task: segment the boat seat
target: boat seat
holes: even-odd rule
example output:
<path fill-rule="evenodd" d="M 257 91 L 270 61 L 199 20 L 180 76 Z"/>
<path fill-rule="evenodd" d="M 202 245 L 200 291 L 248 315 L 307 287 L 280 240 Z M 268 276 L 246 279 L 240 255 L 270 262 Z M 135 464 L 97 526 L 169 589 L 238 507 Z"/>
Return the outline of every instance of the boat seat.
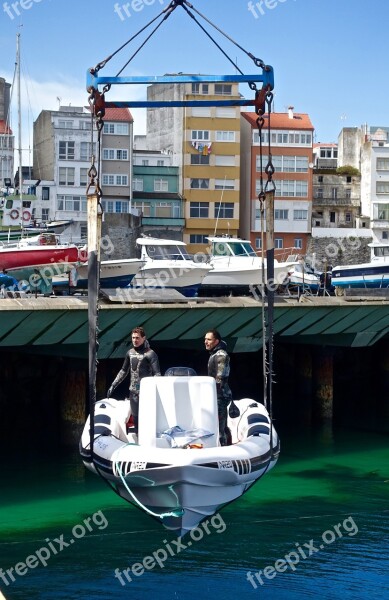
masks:
<path fill-rule="evenodd" d="M 170 376 L 168 377 L 146 377 L 141 380 L 140 389 L 138 438 L 140 445 L 156 447 L 170 447 L 168 440 L 157 436 L 172 427 L 179 426 L 184 430 L 203 429 L 215 435 L 200 440 L 204 447 L 214 447 L 219 445 L 217 397 L 215 380 L 211 377 L 205 376 Z"/>

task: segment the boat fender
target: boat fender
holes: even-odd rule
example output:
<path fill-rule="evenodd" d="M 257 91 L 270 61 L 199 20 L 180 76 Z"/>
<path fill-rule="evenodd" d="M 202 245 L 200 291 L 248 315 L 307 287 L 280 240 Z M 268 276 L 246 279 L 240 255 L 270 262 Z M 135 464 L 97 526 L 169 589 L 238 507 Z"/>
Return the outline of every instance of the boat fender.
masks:
<path fill-rule="evenodd" d="M 19 211 L 15 209 L 14 209 L 10 211 L 10 218 L 14 220 L 16 220 L 19 216 Z"/>

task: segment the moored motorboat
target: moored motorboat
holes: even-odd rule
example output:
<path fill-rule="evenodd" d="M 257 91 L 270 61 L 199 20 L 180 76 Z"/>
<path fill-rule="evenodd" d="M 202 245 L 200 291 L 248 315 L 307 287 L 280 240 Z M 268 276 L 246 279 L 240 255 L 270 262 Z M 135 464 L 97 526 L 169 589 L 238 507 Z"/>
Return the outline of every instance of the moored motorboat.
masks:
<path fill-rule="evenodd" d="M 385 288 L 389 287 L 389 244 L 381 242 L 373 242 L 369 244 L 371 251 L 371 262 L 351 265 L 335 266 L 332 270 L 332 284 L 335 288 L 336 295 L 342 295 L 345 288 Z"/>
<path fill-rule="evenodd" d="M 262 259 L 255 251 L 249 241 L 228 236 L 217 237 L 207 237 L 210 243 L 209 256 L 209 261 L 212 268 L 203 279 L 199 294 L 203 296 L 210 295 L 237 295 L 250 293 L 254 287 L 262 285 L 267 282 L 267 266 L 266 259 Z M 295 261 L 280 262 L 274 259 L 274 283 L 276 287 L 284 281 L 288 271 Z"/>
<path fill-rule="evenodd" d="M 5 244 L 0 246 L 0 269 L 5 270 L 14 277 L 26 267 L 33 267 L 37 269 L 41 269 L 63 263 L 65 266 L 75 264 L 79 259 L 79 248 L 73 244 L 61 244 L 55 234 L 49 233 L 42 233 L 36 236 Z"/>
<path fill-rule="evenodd" d="M 207 263 L 195 262 L 186 250 L 186 244 L 182 241 L 146 237 L 136 239 L 141 251 L 141 259 L 146 262 L 140 269 L 130 284 L 134 287 L 160 289 L 175 289 L 183 295 L 189 297 L 193 297 L 197 295 L 199 287 L 212 267 Z"/>
<path fill-rule="evenodd" d="M 132 258 L 134 259 L 119 259 L 105 260 L 101 261 L 100 270 L 100 287 L 110 288 L 123 287 L 127 287 L 131 282 L 136 274 L 145 263 L 142 259 Z M 88 263 L 85 262 L 74 267 L 70 279 L 70 286 L 80 289 L 85 289 L 88 285 Z"/>
<path fill-rule="evenodd" d="M 285 281 L 283 283 L 283 287 L 287 288 L 290 292 L 296 290 L 303 293 L 307 292 L 314 293 L 318 293 L 321 285 L 320 276 L 314 272 L 311 268 L 306 265 L 301 261 L 292 266 L 288 271 Z"/>
<path fill-rule="evenodd" d="M 139 411 L 139 435 L 127 431 L 127 423 L 130 416 L 130 404 L 128 400 L 103 399 L 95 404 L 93 458 L 90 449 L 90 423 L 88 417 L 80 443 L 80 450 L 85 466 L 113 484 L 120 496 L 162 522 L 165 527 L 183 535 L 199 524 L 202 519 L 213 514 L 225 504 L 238 498 L 275 465 L 279 454 L 279 439 L 265 407 L 255 400 L 246 398 L 236 401 L 240 412 L 238 417 L 228 419 L 232 443 L 228 446 L 219 446 L 217 399 L 215 379 L 203 376 L 174 375 L 161 377 L 146 377 L 141 380 Z"/>

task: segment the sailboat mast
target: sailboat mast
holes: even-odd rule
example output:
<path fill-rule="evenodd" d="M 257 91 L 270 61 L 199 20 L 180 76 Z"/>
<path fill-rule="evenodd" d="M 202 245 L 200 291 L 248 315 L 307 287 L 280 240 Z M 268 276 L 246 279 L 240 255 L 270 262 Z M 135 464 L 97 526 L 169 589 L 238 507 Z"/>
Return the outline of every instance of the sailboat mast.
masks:
<path fill-rule="evenodd" d="M 16 56 L 17 66 L 17 75 L 18 97 L 18 144 L 19 166 L 19 171 L 18 169 L 19 177 L 19 196 L 22 201 L 22 143 L 21 120 L 21 87 L 20 64 L 20 33 L 17 33 L 16 40 L 16 48 L 17 52 Z"/>

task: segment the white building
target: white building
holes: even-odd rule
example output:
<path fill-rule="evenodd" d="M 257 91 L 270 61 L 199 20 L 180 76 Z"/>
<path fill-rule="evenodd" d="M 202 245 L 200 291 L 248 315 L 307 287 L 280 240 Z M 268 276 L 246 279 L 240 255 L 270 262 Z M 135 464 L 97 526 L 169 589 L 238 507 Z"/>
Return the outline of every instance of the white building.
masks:
<path fill-rule="evenodd" d="M 370 220 L 370 226 L 374 238 L 378 241 L 389 241 L 389 127 L 375 127 L 366 125 L 360 128 L 350 128 L 342 130 L 339 137 L 339 166 L 350 164 L 360 170 L 361 174 L 361 217 Z"/>
<path fill-rule="evenodd" d="M 34 216 L 37 221 L 71 221 L 72 225 L 68 228 L 67 233 L 73 239 L 86 238 L 87 209 L 86 194 L 89 178 L 88 173 L 91 166 L 92 155 L 95 155 L 95 164 L 100 176 L 100 184 L 103 194 L 103 207 L 105 211 L 119 213 L 129 212 L 131 200 L 132 117 L 128 109 L 106 109 L 102 136 L 100 169 L 97 163 L 97 131 L 93 123 L 93 147 L 92 143 L 92 120 L 89 107 L 60 107 L 58 111 L 42 111 L 34 123 L 34 141 L 33 170 L 39 202 Z"/>

